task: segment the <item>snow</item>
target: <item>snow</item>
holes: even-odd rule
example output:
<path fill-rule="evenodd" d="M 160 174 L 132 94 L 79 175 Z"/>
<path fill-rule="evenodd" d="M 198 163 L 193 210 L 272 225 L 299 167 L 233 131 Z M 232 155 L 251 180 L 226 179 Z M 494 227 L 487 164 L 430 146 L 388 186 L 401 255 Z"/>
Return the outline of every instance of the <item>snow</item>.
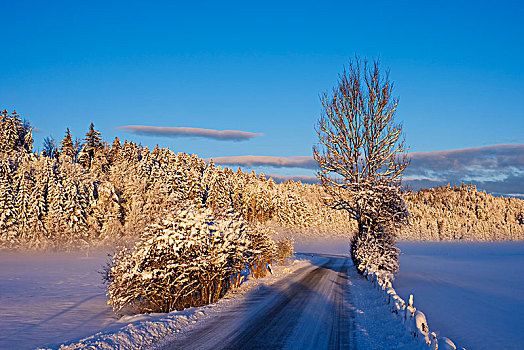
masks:
<path fill-rule="evenodd" d="M 354 267 L 349 273 L 349 281 L 353 304 L 355 309 L 355 328 L 357 344 L 356 348 L 360 350 L 383 349 L 423 349 L 420 343 L 415 342 L 400 319 L 396 314 L 392 313 L 390 307 L 384 302 L 384 292 L 374 288 L 371 283 L 362 276 L 358 274 Z"/>
<path fill-rule="evenodd" d="M 249 290 L 283 277 L 307 261 L 276 269 L 275 275 L 263 280 L 248 280 L 239 292 L 230 294 L 224 299 L 213 305 L 165 314 L 127 316 L 117 320 L 107 303 L 100 273 L 107 260 L 107 254 L 103 252 L 85 254 L 75 253 L 23 253 L 2 251 L 0 258 L 0 349 L 59 348 L 61 344 L 69 344 L 71 349 L 94 344 L 101 348 L 135 348 L 143 344 L 150 344 L 171 332 L 183 332 L 209 317 L 213 317 L 232 304 L 239 302 Z M 472 243 L 442 242 L 399 242 L 403 253 L 400 258 L 400 272 L 392 286 L 405 301 L 413 293 L 415 307 L 424 312 L 431 331 L 436 332 L 438 337 L 448 337 L 459 347 L 470 349 L 523 348 L 524 344 L 520 337 L 524 332 L 521 316 L 524 312 L 524 242 Z M 358 349 L 412 348 L 404 327 L 384 302 L 383 294 L 374 288 L 370 283 L 350 268 L 349 284 L 355 316 L 355 329 Z M 344 255 L 348 254 L 348 238 L 303 239 L 295 236 L 295 250 L 299 252 Z"/>
<path fill-rule="evenodd" d="M 0 330 L 0 349 L 34 349 L 38 347 L 56 349 L 63 344 L 70 344 L 69 348 L 81 347 L 88 344 L 95 344 L 99 348 L 135 348 L 141 344 L 149 344 L 162 338 L 171 332 L 177 331 L 206 317 L 211 307 L 193 308 L 176 313 L 127 316 L 118 319 L 107 304 L 106 292 L 100 272 L 108 260 L 106 252 L 77 253 L 29 252 L 25 253 L 0 251 Z M 220 307 L 215 307 L 215 312 L 228 303 L 236 300 L 235 295 L 239 296 L 258 285 L 261 281 L 252 279 L 245 282 L 240 290 L 219 302 Z M 274 275 L 264 279 L 265 283 L 271 283 L 283 277 L 303 265 L 297 263 L 292 265 L 273 267 Z"/>
<path fill-rule="evenodd" d="M 52 349 L 58 348 L 62 350 L 83 349 L 143 349 L 158 343 L 170 335 L 181 333 L 201 324 L 204 320 L 218 315 L 228 308 L 241 302 L 247 293 L 253 289 L 258 288 L 262 285 L 274 283 L 299 268 L 304 267 L 307 261 L 295 261 L 291 264 L 286 266 L 278 266 L 274 268 L 274 274 L 262 279 L 249 279 L 238 289 L 227 294 L 224 298 L 213 304 L 201 307 L 190 308 L 182 311 L 175 311 L 165 314 L 146 314 L 124 317 L 118 320 L 126 325 L 116 329 L 106 329 L 85 338 L 63 344 L 59 347 L 48 347 Z"/>
<path fill-rule="evenodd" d="M 33 349 L 39 346 L 57 344 L 76 338 L 87 336 L 103 328 L 109 329 L 122 326 L 113 314 L 106 302 L 105 292 L 100 273 L 107 259 L 107 254 L 103 253 L 88 254 L 72 253 L 25 253 L 0 251 L 0 330 L 0 349 Z"/>
<path fill-rule="evenodd" d="M 294 235 L 295 245 L 295 251 L 301 253 L 312 253 L 321 254 L 340 255 L 344 255 L 349 257 L 349 238 L 343 237 L 312 237 L 308 236 Z"/>
<path fill-rule="evenodd" d="M 524 242 L 494 242 L 484 243 L 462 242 L 400 242 L 398 245 L 403 253 L 400 258 L 400 271 L 393 284 L 396 291 L 406 301 L 410 294 L 414 294 L 414 305 L 425 313 L 431 331 L 436 331 L 438 336 L 448 337 L 459 347 L 470 349 L 524 349 L 522 316 L 524 312 Z"/>

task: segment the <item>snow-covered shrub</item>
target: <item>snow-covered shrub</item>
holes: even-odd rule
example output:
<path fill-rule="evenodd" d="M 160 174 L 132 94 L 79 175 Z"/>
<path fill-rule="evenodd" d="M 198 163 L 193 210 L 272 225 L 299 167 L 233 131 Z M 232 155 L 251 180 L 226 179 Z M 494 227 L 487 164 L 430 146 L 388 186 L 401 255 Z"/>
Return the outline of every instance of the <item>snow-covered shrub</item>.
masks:
<path fill-rule="evenodd" d="M 361 274 L 366 270 L 394 273 L 398 271 L 398 250 L 395 246 L 395 236 L 398 229 L 407 222 L 409 215 L 406 205 L 402 197 L 400 184 L 391 179 L 370 176 L 351 183 L 346 183 L 340 186 L 329 188 L 330 198 L 326 198 L 326 203 L 333 208 L 347 211 L 351 219 L 354 219 L 357 225 L 357 231 L 351 243 L 351 255 L 355 265 Z"/>
<path fill-rule="evenodd" d="M 252 227 L 248 231 L 248 236 L 250 240 L 252 254 L 249 259 L 249 268 L 251 273 L 254 278 L 259 278 L 267 276 L 268 268 L 272 261 L 276 259 L 276 245 L 271 236 L 276 232 L 271 228 L 265 227 L 262 225 L 257 225 Z"/>
<path fill-rule="evenodd" d="M 398 265 L 399 249 L 395 247 L 395 236 L 397 229 L 407 222 L 409 214 L 407 207 L 402 198 L 400 185 L 387 179 L 370 178 L 358 183 L 351 184 L 348 189 L 352 200 L 359 209 L 358 216 L 358 231 L 351 244 L 351 256 L 356 267 L 361 274 L 364 270 L 375 272 L 398 273 Z"/>
<path fill-rule="evenodd" d="M 293 238 L 287 237 L 283 238 L 276 242 L 276 252 L 277 258 L 280 264 L 284 264 L 286 259 L 293 256 L 294 252 L 294 242 Z"/>
<path fill-rule="evenodd" d="M 148 226 L 132 250 L 124 249 L 115 255 L 113 263 L 108 272 L 108 302 L 116 312 L 122 312 L 124 308 L 131 308 L 130 312 L 168 312 L 174 309 L 180 310 L 192 306 L 198 306 L 215 302 L 231 287 L 232 277 L 238 274 L 245 265 L 250 254 L 246 223 L 237 215 L 227 213 L 217 218 L 210 209 L 185 206 L 174 210 L 158 223 Z"/>
<path fill-rule="evenodd" d="M 397 273 L 399 267 L 398 262 L 400 250 L 395 245 L 395 240 L 393 236 L 389 234 L 381 232 L 364 232 L 357 235 L 352 239 L 351 246 L 351 256 L 354 263 L 360 273 L 366 270 L 370 272 L 385 273 Z"/>

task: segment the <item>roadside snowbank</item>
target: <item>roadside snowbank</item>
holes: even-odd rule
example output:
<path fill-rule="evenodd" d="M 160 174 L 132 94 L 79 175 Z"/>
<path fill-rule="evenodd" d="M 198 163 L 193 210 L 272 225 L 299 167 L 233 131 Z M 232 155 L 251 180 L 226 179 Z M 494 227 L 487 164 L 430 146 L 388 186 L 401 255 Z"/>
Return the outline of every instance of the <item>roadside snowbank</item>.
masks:
<path fill-rule="evenodd" d="M 443 337 L 437 338 L 436 332 L 430 332 L 427 320 L 424 313 L 414 307 L 413 300 L 413 295 L 411 294 L 407 303 L 398 295 L 392 285 L 389 274 L 379 274 L 374 272 L 370 273 L 366 270 L 363 275 L 379 290 L 383 292 L 384 299 L 390 307 L 392 313 L 396 314 L 398 318 L 405 326 L 412 337 L 421 344 L 425 344 L 431 349 L 457 349 L 456 345 L 447 337 Z"/>

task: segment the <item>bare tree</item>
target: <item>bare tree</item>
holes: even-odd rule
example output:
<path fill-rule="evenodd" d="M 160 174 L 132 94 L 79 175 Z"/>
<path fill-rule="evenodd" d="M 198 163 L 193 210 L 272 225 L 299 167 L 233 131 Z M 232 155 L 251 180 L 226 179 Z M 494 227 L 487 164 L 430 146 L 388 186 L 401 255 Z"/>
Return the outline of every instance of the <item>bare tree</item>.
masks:
<path fill-rule="evenodd" d="M 318 145 L 313 148 L 314 156 L 319 165 L 318 177 L 329 196 L 326 201 L 332 208 L 346 210 L 358 225 L 358 232 L 352 243 L 352 257 L 361 271 L 372 266 L 376 269 L 395 272 L 398 268 L 398 250 L 394 247 L 393 232 L 391 228 L 405 221 L 408 213 L 400 194 L 400 180 L 405 169 L 409 163 L 405 154 L 406 148 L 401 125 L 394 122 L 398 99 L 392 97 L 393 84 L 389 79 L 389 73 L 381 74 L 378 60 L 371 64 L 356 57 L 354 61 L 350 61 L 349 70 L 344 70 L 331 94 L 324 93 L 321 97 L 323 112 L 317 127 L 319 139 Z M 361 253 L 360 249 L 376 249 L 375 254 Z M 380 262 L 378 257 L 386 257 L 384 262 Z"/>

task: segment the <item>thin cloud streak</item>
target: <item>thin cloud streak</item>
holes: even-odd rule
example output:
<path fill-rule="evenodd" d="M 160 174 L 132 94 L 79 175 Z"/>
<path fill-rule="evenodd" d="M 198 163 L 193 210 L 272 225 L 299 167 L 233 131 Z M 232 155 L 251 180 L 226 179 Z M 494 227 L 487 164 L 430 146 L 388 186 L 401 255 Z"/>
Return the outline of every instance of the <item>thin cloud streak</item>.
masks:
<path fill-rule="evenodd" d="M 524 169 L 524 144 L 502 144 L 498 145 L 451 150 L 424 152 L 416 152 L 408 154 L 411 160 L 411 164 L 408 168 L 409 173 L 414 173 L 422 171 L 443 171 L 467 169 L 488 169 L 496 170 L 506 168 L 519 168 Z"/>
<path fill-rule="evenodd" d="M 316 169 L 318 163 L 310 156 L 297 156 L 289 157 L 267 156 L 262 156 L 247 155 L 243 156 L 219 157 L 212 158 L 215 163 L 223 165 L 255 166 L 268 166 L 280 168 L 295 168 Z"/>
<path fill-rule="evenodd" d="M 174 137 L 199 137 L 227 141 L 239 141 L 248 140 L 255 137 L 263 136 L 263 134 L 236 130 L 220 130 L 186 127 L 160 127 L 141 125 L 128 125 L 117 127 L 116 129 L 135 134 L 149 136 Z"/>
<path fill-rule="evenodd" d="M 467 169 L 486 170 L 498 170 L 508 168 L 515 168 L 524 169 L 524 144 L 517 144 L 513 145 L 499 145 L 452 150 L 408 153 L 411 163 L 406 170 L 406 176 L 420 176 L 426 178 L 435 178 L 435 176 L 429 176 L 425 173 Z M 317 163 L 312 156 L 294 156 L 290 157 L 272 156 L 262 156 L 246 155 L 244 156 L 218 157 L 213 157 L 214 162 L 219 164 L 228 165 L 261 166 L 269 166 L 281 168 L 292 168 L 317 169 Z"/>

